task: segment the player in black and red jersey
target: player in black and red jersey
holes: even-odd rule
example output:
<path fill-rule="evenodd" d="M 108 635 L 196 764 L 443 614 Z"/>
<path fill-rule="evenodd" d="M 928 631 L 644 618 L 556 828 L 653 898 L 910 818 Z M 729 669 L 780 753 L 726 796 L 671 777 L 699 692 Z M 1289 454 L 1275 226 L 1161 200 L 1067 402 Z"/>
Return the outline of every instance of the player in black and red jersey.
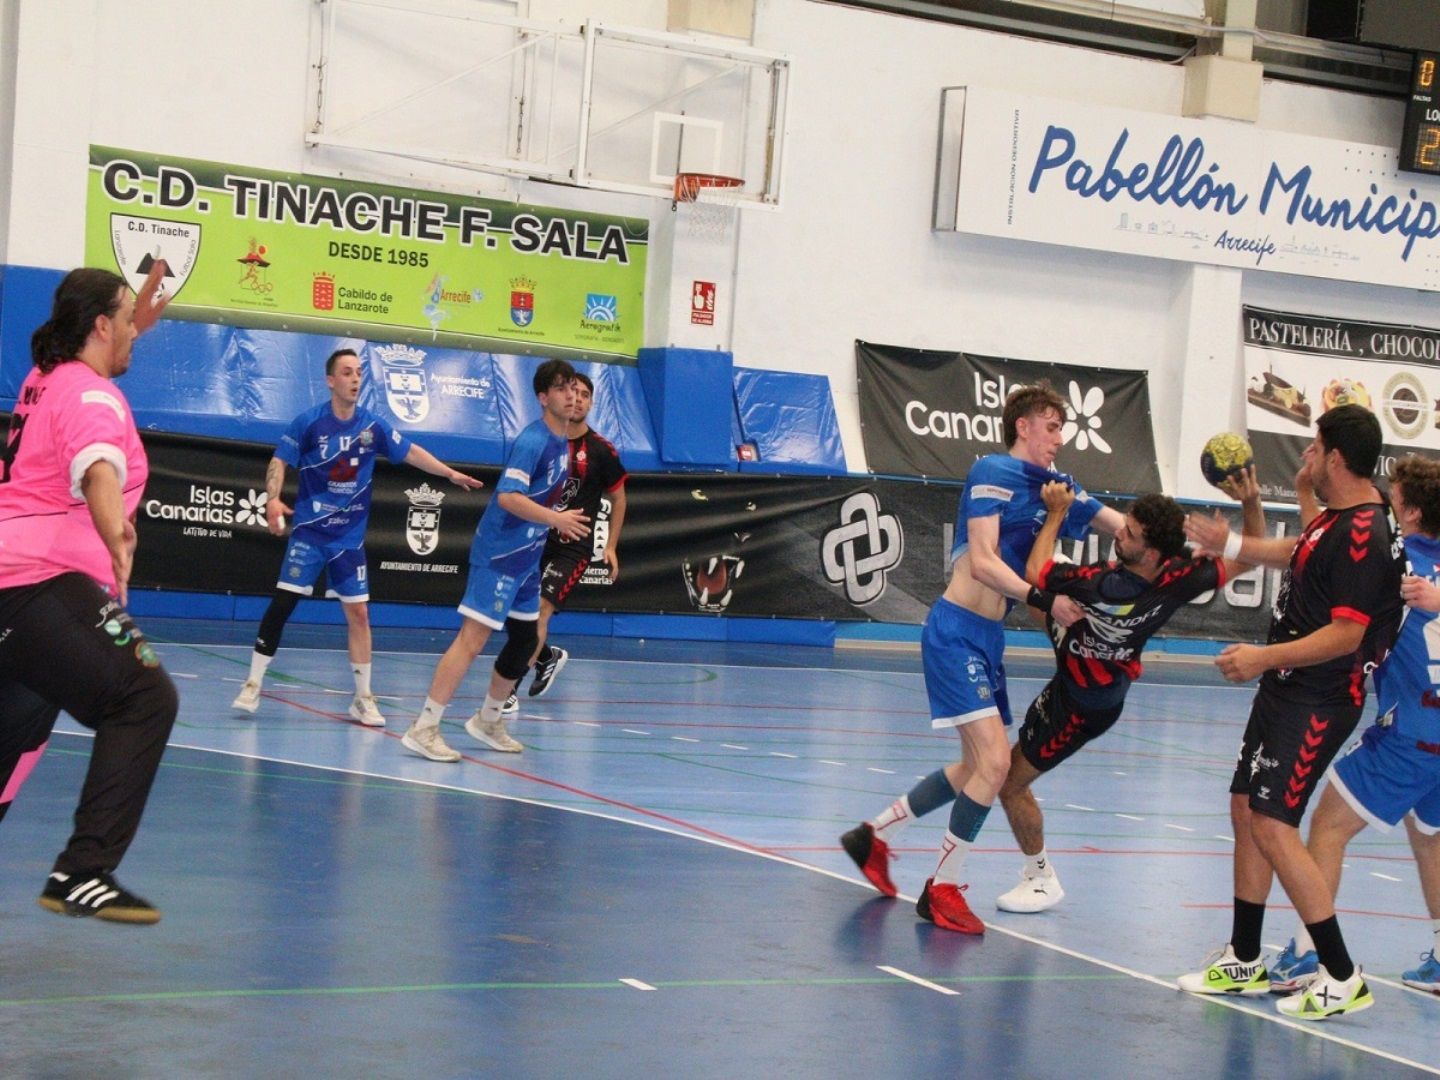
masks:
<path fill-rule="evenodd" d="M 1368 1007 L 1374 999 L 1345 947 L 1326 877 L 1299 837 L 1299 822 L 1322 774 L 1356 728 L 1365 700 L 1365 678 L 1393 643 L 1402 611 L 1403 542 L 1388 503 L 1371 480 L 1382 448 L 1381 426 L 1373 413 L 1355 404 L 1324 412 L 1296 480 L 1302 529 L 1297 537 L 1239 541 L 1221 522 L 1191 516 L 1186 532 L 1207 551 L 1224 550 L 1263 565 L 1286 568 L 1266 645 L 1231 644 L 1216 659 L 1225 678 L 1240 683 L 1261 676 L 1230 788 L 1235 848 L 1232 939 L 1201 972 L 1180 977 L 1179 988 L 1200 993 L 1265 994 L 1271 982 L 1260 952 L 1265 903 L 1276 874 L 1314 941 L 1321 969 L 1297 994 L 1277 1000 L 1278 1011 L 1302 1019 L 1319 1019 Z"/>
<path fill-rule="evenodd" d="M 593 404 L 593 382 L 584 374 L 576 373 L 572 429 L 581 431 L 569 439 L 570 473 L 555 509 L 580 509 L 592 523 L 590 537 L 574 541 L 563 540 L 552 529 L 541 559 L 540 610 L 537 631 L 540 644 L 532 663 L 536 671 L 528 692 L 531 697 L 547 693 L 569 657 L 565 649 L 548 644 L 548 622 L 595 563 L 604 564 L 594 570 L 613 585 L 619 574 L 617 547 L 625 518 L 627 473 L 614 446 L 588 426 L 587 419 Z M 513 692 L 503 708 L 506 713 L 518 711 L 518 697 Z"/>
<path fill-rule="evenodd" d="M 1174 499 L 1158 494 L 1142 495 L 1126 513 L 1124 526 L 1115 537 L 1115 562 L 1078 565 L 1053 560 L 1058 531 L 1074 494 L 1064 483 L 1049 483 L 1042 490 L 1048 514 L 1026 565 L 1026 578 L 1039 589 L 1073 598 L 1086 616 L 1066 629 L 1047 617 L 1046 623 L 1057 656 L 1057 672 L 1031 705 L 1012 751 L 1009 772 L 998 797 L 1026 861 L 1018 884 L 996 900 L 1000 910 L 1021 913 L 1041 912 L 1057 904 L 1065 895 L 1045 849 L 1042 812 L 1031 790 L 1033 783 L 1110 729 L 1120 716 L 1130 684 L 1141 675 L 1141 653 L 1147 641 L 1184 603 L 1221 586 L 1244 564 L 1207 557 L 1191 558 L 1185 553 L 1184 513 Z M 1246 535 L 1264 536 L 1264 521 L 1254 468 L 1227 481 L 1223 490 L 1242 502 Z"/>

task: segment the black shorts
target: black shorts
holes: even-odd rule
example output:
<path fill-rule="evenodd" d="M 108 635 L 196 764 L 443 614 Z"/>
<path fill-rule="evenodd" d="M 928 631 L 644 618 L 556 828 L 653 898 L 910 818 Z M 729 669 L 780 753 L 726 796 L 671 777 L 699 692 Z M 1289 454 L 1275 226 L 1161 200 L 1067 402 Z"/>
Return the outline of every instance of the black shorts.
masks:
<path fill-rule="evenodd" d="M 1123 701 L 1104 708 L 1083 708 L 1067 693 L 1063 681 L 1057 676 L 1052 678 L 1031 705 L 1019 732 L 1017 744 L 1026 760 L 1041 773 L 1049 771 L 1073 755 L 1087 743 L 1101 736 L 1113 726 L 1123 710 Z"/>
<path fill-rule="evenodd" d="M 557 609 L 562 607 L 570 594 L 581 580 L 589 564 L 588 552 L 581 554 L 561 549 L 547 556 L 542 565 L 540 584 L 541 599 L 547 600 Z"/>
<path fill-rule="evenodd" d="M 1364 707 L 1347 698 L 1320 705 L 1297 703 L 1262 688 L 1256 693 L 1229 792 L 1248 795 L 1250 809 L 1298 828 L 1309 800 L 1331 762 L 1349 740 L 1357 725 Z"/>

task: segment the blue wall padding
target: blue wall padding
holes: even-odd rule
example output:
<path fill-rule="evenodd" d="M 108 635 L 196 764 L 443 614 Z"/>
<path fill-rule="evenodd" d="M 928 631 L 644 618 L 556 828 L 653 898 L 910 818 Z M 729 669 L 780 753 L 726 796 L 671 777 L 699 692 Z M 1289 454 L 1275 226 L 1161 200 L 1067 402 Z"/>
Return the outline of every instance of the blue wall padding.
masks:
<path fill-rule="evenodd" d="M 24 266 L 12 265 L 0 267 L 0 406 L 8 410 L 12 407 L 20 386 L 31 367 L 30 338 L 36 328 L 49 318 L 53 294 L 64 275 L 62 271 Z"/>
<path fill-rule="evenodd" d="M 657 435 L 661 461 L 667 465 L 735 468 L 735 448 L 731 441 L 730 413 L 733 394 L 733 363 L 731 353 L 715 350 L 661 348 L 639 350 L 637 361 L 653 427 Z"/>
<path fill-rule="evenodd" d="M 636 368 L 596 362 L 572 362 L 575 369 L 589 377 L 594 384 L 594 404 L 588 419 L 588 425 L 616 446 L 628 471 L 653 471 L 662 468 L 639 374 Z M 524 427 L 540 417 L 542 411 L 533 387 L 533 377 L 543 358 L 496 354 L 493 361 L 498 411 L 508 450 L 509 444 Z"/>
<path fill-rule="evenodd" d="M 846 473 L 844 450 L 829 382 L 825 376 L 738 368 L 734 372 L 734 393 L 744 440 L 757 444 L 759 462 L 740 462 L 740 471 Z"/>

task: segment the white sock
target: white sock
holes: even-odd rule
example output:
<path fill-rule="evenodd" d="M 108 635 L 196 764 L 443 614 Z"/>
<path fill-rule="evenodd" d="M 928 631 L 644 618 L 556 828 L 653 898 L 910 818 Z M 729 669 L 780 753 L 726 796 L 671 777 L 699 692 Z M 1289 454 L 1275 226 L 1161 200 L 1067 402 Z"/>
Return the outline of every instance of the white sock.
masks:
<path fill-rule="evenodd" d="M 1297 957 L 1315 949 L 1314 943 L 1308 930 L 1305 925 L 1299 924 L 1295 933 L 1295 953 Z"/>
<path fill-rule="evenodd" d="M 903 828 L 914 820 L 914 815 L 911 809 L 906 795 L 902 795 L 884 811 L 871 821 L 875 836 L 889 843 Z"/>
<path fill-rule="evenodd" d="M 490 696 L 488 691 L 480 711 L 480 722 L 484 725 L 492 725 L 501 719 L 501 711 L 508 694 L 498 699 Z"/>
<path fill-rule="evenodd" d="M 1040 852 L 1032 856 L 1024 856 L 1027 860 L 1025 870 L 1029 876 L 1054 876 L 1053 868 L 1049 861 L 1046 849 L 1043 846 Z"/>
<path fill-rule="evenodd" d="M 437 703 L 431 698 L 427 696 L 421 711 L 415 721 L 415 726 L 419 728 L 438 727 L 444 712 L 447 706 Z"/>
<path fill-rule="evenodd" d="M 941 848 L 941 857 L 934 875 L 935 884 L 947 883 L 953 885 L 960 885 L 960 876 L 965 860 L 973 846 L 971 842 L 960 839 L 947 829 Z"/>
<path fill-rule="evenodd" d="M 273 656 L 267 656 L 256 651 L 252 653 L 250 672 L 247 681 L 253 682 L 258 685 L 262 682 L 269 665 L 273 661 Z"/>
<path fill-rule="evenodd" d="M 352 672 L 354 677 L 357 697 L 367 697 L 372 696 L 371 689 L 371 675 L 372 663 L 361 664 L 352 662 Z"/>

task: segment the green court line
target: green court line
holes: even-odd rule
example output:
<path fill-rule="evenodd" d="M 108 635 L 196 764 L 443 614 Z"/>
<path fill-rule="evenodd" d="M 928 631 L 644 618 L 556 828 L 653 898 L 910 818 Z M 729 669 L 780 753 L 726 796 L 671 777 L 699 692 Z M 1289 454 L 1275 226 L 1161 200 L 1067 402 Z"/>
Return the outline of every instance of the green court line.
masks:
<path fill-rule="evenodd" d="M 560 990 L 634 990 L 616 980 L 598 981 L 554 982 L 492 982 L 400 985 L 365 987 L 304 987 L 257 989 L 233 989 L 55 996 L 31 998 L 0 999 L 0 1007 L 11 1008 L 73 1004 L 108 1004 L 264 998 L 355 996 L 406 993 Z M 906 986 L 904 981 L 892 976 L 779 978 L 647 981 L 649 985 L 659 989 L 797 988 L 801 987 Z M 921 976 L 933 983 L 954 985 L 1047 982 L 1088 982 L 1129 980 L 1129 976 L 1116 973 L 1086 973 L 1069 975 Z"/>

